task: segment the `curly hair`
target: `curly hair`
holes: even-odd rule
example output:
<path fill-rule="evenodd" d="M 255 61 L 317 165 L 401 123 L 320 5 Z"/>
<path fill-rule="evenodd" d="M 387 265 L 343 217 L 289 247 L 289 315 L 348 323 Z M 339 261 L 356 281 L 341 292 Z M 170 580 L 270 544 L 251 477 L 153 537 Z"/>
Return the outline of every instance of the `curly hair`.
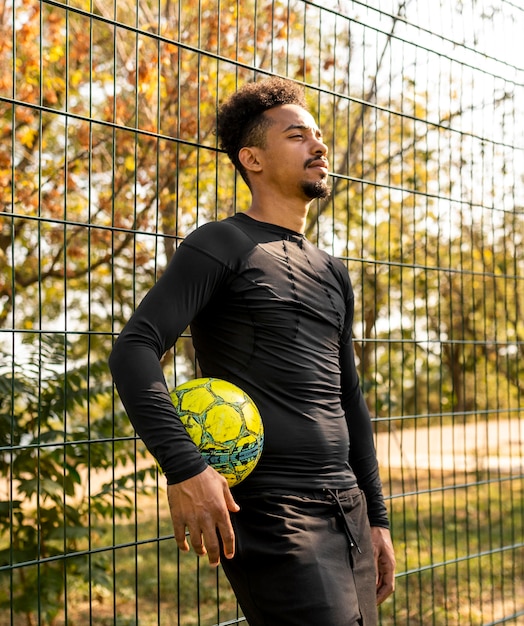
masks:
<path fill-rule="evenodd" d="M 265 147 L 266 132 L 270 122 L 268 118 L 264 116 L 264 112 L 277 106 L 288 104 L 296 105 L 306 108 L 305 94 L 302 87 L 290 80 L 277 77 L 271 77 L 260 81 L 248 83 L 243 86 L 226 101 L 219 106 L 217 122 L 217 133 L 221 148 L 226 151 L 230 159 L 249 186 L 245 171 L 238 157 L 241 148 L 247 146 Z"/>

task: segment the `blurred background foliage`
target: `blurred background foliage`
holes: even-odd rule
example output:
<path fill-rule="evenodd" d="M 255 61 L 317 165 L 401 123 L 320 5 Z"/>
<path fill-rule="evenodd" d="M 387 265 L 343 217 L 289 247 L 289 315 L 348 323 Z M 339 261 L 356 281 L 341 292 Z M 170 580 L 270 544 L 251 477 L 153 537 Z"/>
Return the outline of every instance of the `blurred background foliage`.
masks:
<path fill-rule="evenodd" d="M 114 337 L 167 264 L 181 239 L 197 225 L 247 208 L 250 194 L 216 144 L 215 115 L 217 104 L 244 82 L 275 73 L 302 82 L 330 150 L 333 194 L 311 208 L 306 236 L 346 261 L 356 292 L 355 343 L 362 381 L 377 430 L 396 430 L 395 416 L 427 416 L 431 422 L 510 418 L 521 405 L 524 376 L 524 228 L 521 161 L 514 160 L 515 82 L 502 75 L 488 80 L 480 98 L 476 73 L 442 61 L 436 73 L 432 47 L 413 46 L 396 32 L 418 19 L 420 6 L 412 0 L 391 3 L 392 10 L 373 12 L 366 4 L 354 3 L 350 20 L 341 2 L 323 7 L 302 0 L 222 2 L 214 0 L 143 0 L 47 2 L 0 0 L 0 323 L 3 366 L 0 375 L 0 475 L 6 490 L 0 502 L 0 564 L 44 558 L 45 577 L 34 569 L 42 595 L 34 595 L 35 578 L 25 578 L 24 569 L 0 572 L 18 583 L 0 602 L 28 615 L 45 614 L 50 624 L 56 617 L 67 576 L 54 568 L 53 557 L 93 546 L 92 529 L 113 517 L 131 515 L 134 490 L 149 491 L 157 473 L 153 467 L 124 473 L 95 488 L 86 481 L 90 471 L 113 471 L 144 455 L 113 393 L 106 362 Z M 454 6 L 456 20 L 475 17 L 463 45 L 471 50 L 501 15 L 496 3 L 470 2 Z M 190 341 L 182 340 L 164 360 L 168 381 L 192 373 L 194 357 Z M 79 567 L 79 580 L 94 573 Z M 379 24 L 371 26 L 371 15 L 379 14 Z"/>

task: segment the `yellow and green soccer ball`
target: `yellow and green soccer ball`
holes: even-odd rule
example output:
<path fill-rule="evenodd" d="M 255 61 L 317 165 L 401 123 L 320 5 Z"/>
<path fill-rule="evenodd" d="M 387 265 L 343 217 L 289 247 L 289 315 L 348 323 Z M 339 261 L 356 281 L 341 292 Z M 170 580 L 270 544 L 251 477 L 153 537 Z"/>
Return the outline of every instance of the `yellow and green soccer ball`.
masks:
<path fill-rule="evenodd" d="M 225 477 L 230 487 L 234 486 L 246 478 L 256 466 L 261 455 L 264 438 L 263 425 L 258 409 L 252 400 L 243 390 L 229 382 L 215 378 L 198 378 L 177 386 L 171 394 L 177 413 L 189 434 L 208 464 Z"/>

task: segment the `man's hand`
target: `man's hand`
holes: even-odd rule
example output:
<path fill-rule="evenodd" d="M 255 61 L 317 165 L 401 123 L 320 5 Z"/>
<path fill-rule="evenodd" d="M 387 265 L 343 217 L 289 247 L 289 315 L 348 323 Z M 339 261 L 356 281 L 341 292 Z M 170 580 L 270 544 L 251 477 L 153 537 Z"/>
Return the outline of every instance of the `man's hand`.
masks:
<path fill-rule="evenodd" d="M 393 593 L 395 586 L 395 567 L 396 565 L 394 551 L 389 530 L 385 528 L 377 527 L 371 527 L 371 537 L 373 546 L 377 577 L 376 587 L 377 591 L 377 604 L 380 604 Z"/>
<path fill-rule="evenodd" d="M 220 558 L 219 534 L 222 541 L 224 553 L 227 558 L 233 558 L 235 550 L 235 539 L 229 513 L 238 511 L 239 507 L 234 500 L 226 480 L 212 468 L 208 467 L 201 473 L 189 479 L 177 484 L 168 485 L 167 492 L 175 538 L 179 548 L 184 551 L 189 551 L 189 546 L 185 537 L 186 527 L 189 531 L 191 545 L 199 556 L 207 555 L 211 566 L 218 566 Z"/>

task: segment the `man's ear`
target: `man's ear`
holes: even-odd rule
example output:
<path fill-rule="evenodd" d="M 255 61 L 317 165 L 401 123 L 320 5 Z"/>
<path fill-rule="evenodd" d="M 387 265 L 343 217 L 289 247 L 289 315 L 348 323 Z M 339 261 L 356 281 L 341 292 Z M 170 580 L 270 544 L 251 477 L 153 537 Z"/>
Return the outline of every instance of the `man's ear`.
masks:
<path fill-rule="evenodd" d="M 259 150 L 255 147 L 243 147 L 239 152 L 238 157 L 240 162 L 243 166 L 246 171 L 251 172 L 260 172 L 262 168 L 261 161 L 259 157 Z"/>

